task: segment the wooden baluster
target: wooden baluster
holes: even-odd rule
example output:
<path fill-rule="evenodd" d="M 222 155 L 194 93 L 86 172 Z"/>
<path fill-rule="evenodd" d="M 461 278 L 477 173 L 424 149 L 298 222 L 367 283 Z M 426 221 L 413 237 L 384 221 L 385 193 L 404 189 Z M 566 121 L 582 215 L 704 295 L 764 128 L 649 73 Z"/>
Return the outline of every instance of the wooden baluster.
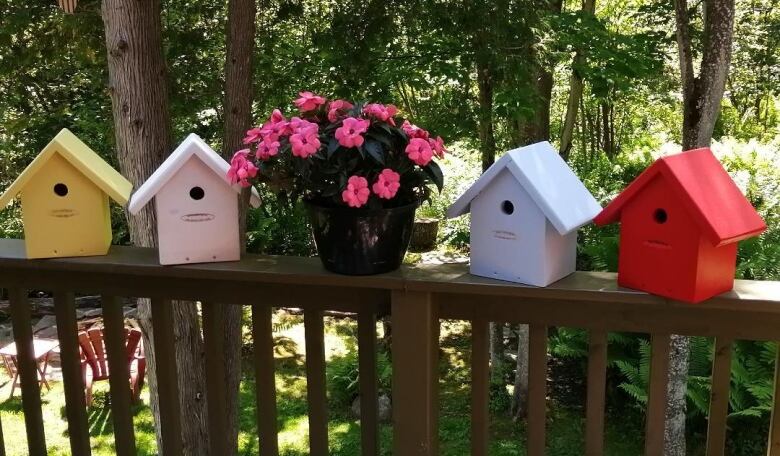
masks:
<path fill-rule="evenodd" d="M 527 447 L 529 456 L 541 456 L 545 455 L 546 433 L 546 391 L 547 369 L 547 327 L 543 325 L 536 325 L 532 324 L 529 328 L 529 374 L 528 397 L 528 421 L 527 432 L 528 443 Z"/>
<path fill-rule="evenodd" d="M 651 359 L 646 424 L 645 447 L 645 456 L 662 456 L 664 447 L 665 412 L 666 408 L 668 381 L 670 345 L 670 336 L 666 334 L 651 334 Z"/>
<path fill-rule="evenodd" d="M 772 410 L 767 447 L 767 456 L 780 456 L 780 347 L 778 347 L 775 367 L 774 388 Z"/>
<path fill-rule="evenodd" d="M 172 302 L 167 299 L 152 299 L 151 303 L 152 319 L 152 332 L 158 388 L 158 397 L 160 420 L 159 424 L 162 436 L 162 454 L 166 456 L 182 454 L 182 447 L 178 383 L 175 350 L 175 341 Z"/>
<path fill-rule="evenodd" d="M 6 456 L 5 445 L 4 440 L 4 436 L 2 428 L 2 424 L 0 421 L 0 456 Z"/>
<path fill-rule="evenodd" d="M 253 334 L 256 386 L 256 406 L 260 456 L 278 456 L 277 412 L 275 382 L 274 346 L 272 327 L 272 306 L 254 305 L 252 311 Z"/>
<path fill-rule="evenodd" d="M 202 302 L 202 321 L 205 353 L 206 387 L 207 397 L 210 453 L 214 455 L 228 454 L 227 442 L 227 419 L 225 377 L 225 367 L 222 361 L 225 352 L 224 341 L 224 310 L 219 304 Z"/>
<path fill-rule="evenodd" d="M 310 453 L 324 456 L 328 454 L 328 418 L 325 373 L 325 359 L 323 314 L 322 310 L 304 309 L 306 361 L 307 389 L 309 428 Z"/>
<path fill-rule="evenodd" d="M 439 332 L 438 305 L 433 302 L 429 293 L 402 291 L 392 291 L 393 361 L 393 413 L 394 421 L 393 454 L 400 455 L 430 456 L 438 454 L 438 362 Z"/>
<path fill-rule="evenodd" d="M 29 456 L 46 456 L 47 454 L 41 406 L 40 387 L 38 377 L 38 368 L 34 353 L 33 339 L 30 309 L 26 291 L 18 288 L 10 288 L 9 293 L 13 330 L 17 353 L 17 366 L 21 383 L 22 395 L 22 400 L 29 452 Z"/>
<path fill-rule="evenodd" d="M 122 308 L 122 302 L 114 296 L 103 296 L 103 336 L 109 368 L 108 381 L 111 388 L 111 413 L 114 423 L 114 438 L 117 456 L 131 456 L 136 454 L 135 439 L 135 432 L 133 426 L 133 413 L 131 409 L 130 374 L 126 341 L 125 318 Z"/>
<path fill-rule="evenodd" d="M 134 456 L 136 452 L 136 446 L 131 406 L 130 369 L 128 363 L 129 355 L 127 351 L 123 306 L 121 300 L 113 296 L 103 296 L 102 301 L 104 328 L 104 340 L 109 369 L 109 381 L 111 393 L 111 407 L 114 427 L 116 454 L 120 456 Z"/>
<path fill-rule="evenodd" d="M 472 321 L 471 382 L 471 455 L 488 456 L 489 444 L 489 426 L 490 420 L 488 403 L 489 399 L 490 358 L 489 353 L 489 321 L 480 318 Z"/>
<path fill-rule="evenodd" d="M 75 455 L 91 455 L 89 431 L 85 402 L 84 381 L 82 375 L 81 361 L 78 338 L 78 328 L 76 318 L 75 293 L 57 291 L 54 295 L 54 310 L 55 310 L 60 352 L 61 366 L 66 403 L 66 413 L 71 452 Z"/>
<path fill-rule="evenodd" d="M 589 351 L 587 381 L 586 426 L 586 456 L 599 456 L 603 454 L 604 444 L 604 427 L 607 351 L 608 346 L 607 337 L 607 332 L 594 330 L 589 333 Z"/>
<path fill-rule="evenodd" d="M 372 312 L 360 312 L 358 316 L 359 381 L 360 395 L 361 450 L 364 456 L 377 456 L 379 452 L 378 427 L 378 402 L 376 335 L 376 315 Z"/>
<path fill-rule="evenodd" d="M 732 343 L 731 338 L 717 337 L 715 341 L 715 350 L 713 363 L 711 391 L 706 452 L 707 456 L 723 456 L 725 449 L 727 418 L 729 403 Z"/>

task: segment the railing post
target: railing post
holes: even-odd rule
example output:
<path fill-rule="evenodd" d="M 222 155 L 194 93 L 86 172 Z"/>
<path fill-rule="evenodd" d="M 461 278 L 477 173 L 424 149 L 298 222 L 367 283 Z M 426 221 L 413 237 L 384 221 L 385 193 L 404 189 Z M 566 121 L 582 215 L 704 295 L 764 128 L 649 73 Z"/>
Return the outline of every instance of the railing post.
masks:
<path fill-rule="evenodd" d="M 602 456 L 604 447 L 604 425 L 605 403 L 608 337 L 606 331 L 592 330 L 589 335 L 589 351 L 587 377 L 586 427 L 586 456 Z"/>
<path fill-rule="evenodd" d="M 328 431 L 327 427 L 328 417 L 326 383 L 323 310 L 315 309 L 304 309 L 304 316 L 306 360 L 307 391 L 309 426 L 310 454 L 328 456 Z"/>
<path fill-rule="evenodd" d="M 483 318 L 477 318 L 472 321 L 471 381 L 471 456 L 485 456 L 489 454 L 489 431 L 490 419 L 489 410 L 490 368 L 489 363 L 490 359 L 489 346 L 489 321 Z"/>
<path fill-rule="evenodd" d="M 202 321 L 205 356 L 206 395 L 208 411 L 209 441 L 211 454 L 217 455 L 222 454 L 228 454 L 227 445 L 228 441 L 225 376 L 225 367 L 222 361 L 225 352 L 224 341 L 224 321 L 225 315 L 224 310 L 219 304 L 208 302 L 202 302 Z"/>
<path fill-rule="evenodd" d="M 38 367 L 34 355 L 33 337 L 31 322 L 31 313 L 26 291 L 19 288 L 13 288 L 9 290 L 12 321 L 15 342 L 17 350 L 17 364 L 22 390 L 22 400 L 29 452 L 30 456 L 46 456 L 47 454 L 41 405 L 40 388 L 38 377 Z"/>
<path fill-rule="evenodd" d="M 54 293 L 54 302 L 60 351 L 61 365 L 66 401 L 66 413 L 72 454 L 84 455 L 86 456 L 91 454 L 88 423 L 85 405 L 84 382 L 82 374 L 78 336 L 74 292 L 59 292 Z M 114 401 L 112 396 L 112 405 Z"/>
<path fill-rule="evenodd" d="M 127 339 L 124 321 L 124 314 L 121 300 L 113 296 L 105 296 L 101 298 L 103 311 L 104 329 L 104 341 L 109 367 L 109 382 L 111 390 L 111 406 L 114 428 L 116 452 L 117 456 L 131 456 L 136 454 L 135 438 L 131 405 L 130 368 L 128 364 Z"/>
<path fill-rule="evenodd" d="M 376 313 L 365 311 L 358 314 L 358 342 L 360 403 L 361 449 L 363 456 L 377 456 L 379 452 L 378 427 L 378 399 L 376 337 Z"/>
<path fill-rule="evenodd" d="M 255 304 L 252 309 L 252 318 L 256 387 L 256 407 L 260 454 L 264 456 L 278 456 L 277 416 L 275 377 L 274 346 L 272 327 L 272 306 Z"/>
<path fill-rule="evenodd" d="M 175 347 L 175 340 L 172 302 L 167 299 L 152 299 L 151 303 L 152 319 L 152 337 L 154 348 L 160 423 L 156 423 L 161 431 L 162 442 L 161 455 L 166 456 L 173 456 L 182 454 L 182 438 L 180 420 L 180 408 Z"/>
<path fill-rule="evenodd" d="M 402 291 L 393 291 L 392 295 L 393 357 L 393 382 L 394 454 L 408 456 L 432 456 L 438 454 L 438 362 L 439 330 L 438 307 L 429 293 Z"/>
<path fill-rule="evenodd" d="M 724 456 L 725 448 L 727 425 L 727 418 L 729 405 L 732 349 L 732 339 L 725 337 L 716 337 L 715 342 L 715 349 L 712 372 L 711 391 L 706 450 L 707 456 Z"/>
<path fill-rule="evenodd" d="M 774 381 L 774 389 L 773 396 L 771 417 L 767 448 L 767 456 L 780 456 L 780 346 L 777 350 Z"/>
<path fill-rule="evenodd" d="M 645 456 L 662 456 L 664 447 L 665 411 L 666 411 L 669 370 L 670 334 L 651 334 L 651 350 L 650 381 L 649 385 L 646 424 L 645 449 Z"/>

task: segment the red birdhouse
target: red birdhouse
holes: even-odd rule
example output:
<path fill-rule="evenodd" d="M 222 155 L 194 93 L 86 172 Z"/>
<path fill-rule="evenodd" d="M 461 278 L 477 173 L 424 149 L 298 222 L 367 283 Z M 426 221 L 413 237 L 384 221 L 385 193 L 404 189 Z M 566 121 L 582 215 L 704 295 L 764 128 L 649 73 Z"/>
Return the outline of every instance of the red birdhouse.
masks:
<path fill-rule="evenodd" d="M 678 300 L 696 303 L 732 289 L 736 264 L 737 242 L 757 235 L 766 229 L 766 225 L 709 149 L 702 148 L 658 159 L 641 174 L 593 220 L 598 226 L 621 221 L 618 281 L 621 286 L 645 291 Z"/>

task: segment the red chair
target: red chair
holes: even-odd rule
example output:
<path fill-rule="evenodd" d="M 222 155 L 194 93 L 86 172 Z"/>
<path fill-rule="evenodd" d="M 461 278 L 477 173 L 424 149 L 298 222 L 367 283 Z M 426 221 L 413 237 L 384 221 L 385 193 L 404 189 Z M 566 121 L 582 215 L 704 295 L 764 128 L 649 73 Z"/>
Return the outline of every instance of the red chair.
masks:
<path fill-rule="evenodd" d="M 79 339 L 81 358 L 82 375 L 85 386 L 86 403 L 89 408 L 92 402 L 92 387 L 95 381 L 109 380 L 109 367 L 105 349 L 103 328 L 93 328 L 79 333 Z M 137 402 L 144 383 L 146 364 L 143 346 L 141 339 L 142 333 L 138 329 L 125 328 L 125 336 L 128 367 L 130 374 L 129 382 L 132 401 Z M 87 375 L 87 367 L 92 375 Z"/>

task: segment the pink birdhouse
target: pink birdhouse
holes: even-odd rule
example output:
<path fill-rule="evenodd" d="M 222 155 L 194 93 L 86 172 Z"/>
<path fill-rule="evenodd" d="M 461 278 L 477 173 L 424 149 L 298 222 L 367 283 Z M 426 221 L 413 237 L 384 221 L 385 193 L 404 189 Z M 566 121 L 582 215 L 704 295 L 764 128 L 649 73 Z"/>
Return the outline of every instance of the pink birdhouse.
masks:
<path fill-rule="evenodd" d="M 154 198 L 156 203 L 160 264 L 167 265 L 212 262 L 237 261 L 240 257 L 238 198 L 241 188 L 230 184 L 227 179 L 229 164 L 223 159 L 196 134 L 190 134 L 185 140 L 136 192 L 131 199 L 128 210 L 135 215 Z M 260 206 L 260 196 L 253 188 L 250 203 L 254 207 Z"/>

